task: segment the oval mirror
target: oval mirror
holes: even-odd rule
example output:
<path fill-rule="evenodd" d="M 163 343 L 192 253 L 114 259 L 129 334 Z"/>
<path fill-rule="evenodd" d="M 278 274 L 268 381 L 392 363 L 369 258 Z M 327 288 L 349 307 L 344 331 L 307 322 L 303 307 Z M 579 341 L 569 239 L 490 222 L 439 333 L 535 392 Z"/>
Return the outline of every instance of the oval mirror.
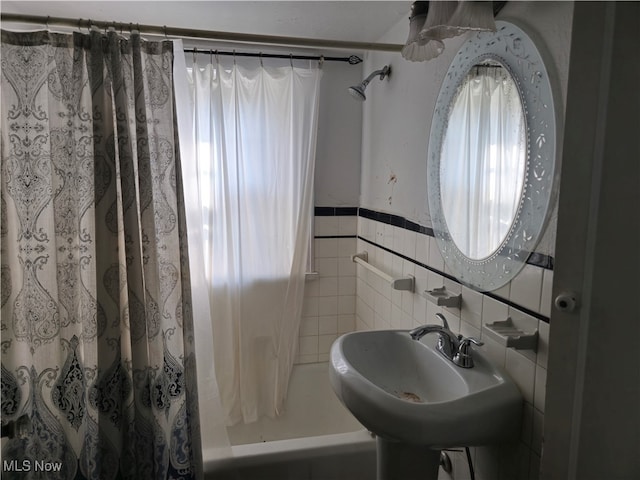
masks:
<path fill-rule="evenodd" d="M 516 84 L 506 68 L 497 62 L 490 61 L 472 67 L 464 78 L 453 99 L 449 114 L 448 125 L 442 144 L 440 167 L 440 179 L 443 214 L 452 240 L 460 251 L 469 258 L 476 260 L 490 256 L 504 242 L 515 218 L 522 191 L 526 160 L 525 120 L 519 93 Z"/>
<path fill-rule="evenodd" d="M 461 282 L 481 290 L 494 290 L 513 278 L 523 266 L 538 240 L 546 220 L 552 195 L 555 169 L 555 116 L 550 83 L 542 58 L 530 38 L 515 25 L 499 21 L 497 33 L 477 33 L 463 45 L 450 66 L 439 94 L 432 123 L 427 166 L 429 206 L 435 237 L 448 267 Z"/>

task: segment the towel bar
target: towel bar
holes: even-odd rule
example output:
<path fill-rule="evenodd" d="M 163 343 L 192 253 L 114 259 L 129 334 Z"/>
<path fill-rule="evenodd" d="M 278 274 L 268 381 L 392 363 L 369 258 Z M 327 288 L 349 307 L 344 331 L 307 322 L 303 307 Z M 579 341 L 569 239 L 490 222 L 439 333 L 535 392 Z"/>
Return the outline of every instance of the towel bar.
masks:
<path fill-rule="evenodd" d="M 414 277 L 410 275 L 403 277 L 395 278 L 382 271 L 368 262 L 368 253 L 364 251 L 351 256 L 352 261 L 360 265 L 373 272 L 391 284 L 391 287 L 396 290 L 401 290 L 413 292 L 414 288 Z"/>

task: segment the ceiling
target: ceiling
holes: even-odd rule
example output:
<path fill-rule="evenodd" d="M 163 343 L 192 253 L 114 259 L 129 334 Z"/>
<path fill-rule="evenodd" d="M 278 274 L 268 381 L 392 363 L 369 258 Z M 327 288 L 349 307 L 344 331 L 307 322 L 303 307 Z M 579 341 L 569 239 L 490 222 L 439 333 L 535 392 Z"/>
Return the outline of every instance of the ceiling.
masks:
<path fill-rule="evenodd" d="M 2 0 L 1 7 L 3 13 L 17 13 L 44 16 L 76 18 L 131 23 L 231 32 L 362 42 L 376 42 L 384 33 L 401 19 L 408 17 L 412 1 L 176 1 L 18 1 Z"/>

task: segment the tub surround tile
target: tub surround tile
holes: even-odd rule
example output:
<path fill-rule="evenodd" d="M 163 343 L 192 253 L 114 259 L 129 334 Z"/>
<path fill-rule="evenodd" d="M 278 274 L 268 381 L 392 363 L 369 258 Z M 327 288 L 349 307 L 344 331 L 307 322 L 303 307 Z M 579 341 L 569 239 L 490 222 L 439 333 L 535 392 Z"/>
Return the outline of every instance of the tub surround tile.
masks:
<path fill-rule="evenodd" d="M 315 255 L 316 259 L 321 258 L 334 257 L 338 257 L 338 238 L 316 238 L 315 241 Z"/>
<path fill-rule="evenodd" d="M 543 274 L 543 269 L 529 265 L 525 265 L 515 278 L 511 282 L 509 300 L 530 310 L 538 312 L 540 308 Z"/>
<path fill-rule="evenodd" d="M 553 277 L 554 275 L 552 270 L 544 270 L 543 276 L 541 296 L 541 302 L 539 312 L 549 318 L 551 314 L 552 298 L 552 293 Z"/>
<path fill-rule="evenodd" d="M 509 316 L 512 320 L 515 327 L 524 332 L 534 332 L 539 330 L 540 321 L 534 317 L 519 310 L 509 306 Z M 537 354 L 535 350 L 519 350 L 517 351 L 535 363 L 537 359 Z"/>
<path fill-rule="evenodd" d="M 430 246 L 430 237 L 423 235 L 416 235 L 416 260 L 424 265 L 428 265 L 428 258 Z"/>
<path fill-rule="evenodd" d="M 338 275 L 338 257 L 328 257 L 324 258 L 320 257 L 315 260 L 316 271 L 319 277 L 334 277 Z"/>
<path fill-rule="evenodd" d="M 543 414 L 545 410 L 546 386 L 547 372 L 546 368 L 539 366 L 536 366 L 535 379 L 534 402 L 534 407 Z"/>
<path fill-rule="evenodd" d="M 317 317 L 319 315 L 319 311 L 318 296 L 312 296 L 310 297 L 306 297 L 304 298 L 302 314 L 303 317 L 311 317 L 313 316 Z"/>
<path fill-rule="evenodd" d="M 477 339 L 481 342 L 481 330 L 478 328 L 470 324 L 465 321 L 458 320 L 460 326 L 458 332 L 465 337 L 471 337 Z M 458 318 L 456 317 L 447 317 L 448 319 L 453 318 Z M 451 323 L 451 320 L 448 321 Z"/>
<path fill-rule="evenodd" d="M 504 368 L 506 359 L 506 348 L 495 341 L 491 338 L 481 333 L 481 341 L 485 344 L 481 348 L 485 354 L 489 357 L 490 360 L 500 367 Z"/>
<path fill-rule="evenodd" d="M 342 237 L 337 239 L 337 257 L 342 258 L 350 258 L 353 254 L 357 253 L 356 250 L 357 243 L 356 238 L 348 237 Z"/>
<path fill-rule="evenodd" d="M 357 231 L 357 216 L 338 216 L 338 234 L 342 236 L 347 235 L 356 235 Z"/>
<path fill-rule="evenodd" d="M 396 329 L 402 329 L 403 321 L 403 313 L 400 307 L 396 304 L 392 304 L 391 315 L 391 328 Z"/>
<path fill-rule="evenodd" d="M 429 259 L 428 266 L 435 269 L 440 271 L 444 271 L 444 265 L 445 267 L 444 259 L 437 245 L 437 241 L 431 241 L 429 244 Z"/>
<path fill-rule="evenodd" d="M 357 264 L 352 261 L 350 257 L 341 257 L 337 259 L 338 275 L 339 277 L 352 276 L 356 276 L 356 268 Z"/>
<path fill-rule="evenodd" d="M 544 368 L 547 368 L 548 355 L 549 343 L 549 336 L 550 324 L 543 322 L 539 322 L 538 342 L 537 355 L 536 360 L 538 365 Z"/>
<path fill-rule="evenodd" d="M 413 317 L 418 326 L 424 324 L 429 323 L 429 319 L 427 317 L 427 299 L 419 295 L 413 295 Z"/>
<path fill-rule="evenodd" d="M 501 287 L 490 292 L 489 292 L 492 296 L 500 298 L 507 300 L 511 297 L 510 296 L 511 283 L 509 282 Z"/>
<path fill-rule="evenodd" d="M 338 276 L 328 277 L 323 277 L 321 276 L 318 280 L 318 296 L 321 297 L 338 296 Z"/>
<path fill-rule="evenodd" d="M 356 297 L 355 290 L 353 295 L 342 295 L 338 296 L 338 315 L 355 315 L 356 311 Z"/>
<path fill-rule="evenodd" d="M 329 361 L 330 359 L 330 353 L 327 353 L 323 354 L 319 354 L 318 357 L 318 362 L 325 363 Z"/>
<path fill-rule="evenodd" d="M 318 319 L 318 335 L 320 336 L 324 335 L 337 334 L 338 330 L 338 315 L 331 315 L 329 316 L 320 316 Z"/>
<path fill-rule="evenodd" d="M 325 334 L 319 335 L 318 340 L 318 354 L 328 354 L 333 343 L 337 338 L 337 333 L 332 334 Z"/>
<path fill-rule="evenodd" d="M 533 435 L 533 416 L 534 406 L 524 401 L 522 412 L 522 420 L 521 436 L 520 438 L 523 443 L 528 446 L 531 446 Z"/>
<path fill-rule="evenodd" d="M 485 324 L 492 323 L 496 321 L 503 321 L 507 319 L 509 314 L 509 307 L 505 304 L 495 299 L 485 295 L 483 298 L 482 317 L 482 323 Z"/>
<path fill-rule="evenodd" d="M 338 334 L 342 334 L 351 332 L 355 330 L 356 323 L 355 320 L 355 300 L 354 302 L 354 309 L 353 307 L 354 312 L 353 314 L 341 315 L 338 316 Z"/>
<path fill-rule="evenodd" d="M 337 296 L 328 296 L 326 297 L 318 297 L 318 312 L 319 316 L 330 315 L 338 315 L 338 301 Z"/>
<path fill-rule="evenodd" d="M 462 298 L 460 315 L 462 320 L 468 323 L 478 329 L 481 329 L 482 325 L 483 299 L 483 294 L 465 286 L 462 286 Z"/>
<path fill-rule="evenodd" d="M 337 236 L 339 233 L 339 224 L 338 217 L 321 216 L 314 219 L 314 236 Z"/>
<path fill-rule="evenodd" d="M 317 336 L 319 333 L 319 319 L 316 315 L 315 317 L 303 317 L 301 321 L 300 332 L 300 337 L 309 336 Z"/>
<path fill-rule="evenodd" d="M 531 404 L 535 403 L 534 402 L 535 368 L 535 363 L 517 351 L 511 348 L 507 348 L 506 355 L 505 367 L 510 376 L 519 388 L 525 401 Z"/>
<path fill-rule="evenodd" d="M 427 290 L 432 290 L 438 288 L 442 288 L 444 285 L 444 277 L 437 272 L 429 271 L 427 279 Z"/>
<path fill-rule="evenodd" d="M 299 355 L 318 355 L 318 336 L 306 336 L 299 338 Z"/>
<path fill-rule="evenodd" d="M 542 452 L 543 434 L 544 414 L 536 409 L 534 407 L 533 416 L 532 443 L 531 446 L 532 450 L 538 455 L 541 455 Z"/>
<path fill-rule="evenodd" d="M 400 236 L 402 240 L 400 253 L 411 258 L 416 258 L 417 233 L 413 231 L 404 229 L 401 232 Z"/>
<path fill-rule="evenodd" d="M 295 364 L 302 364 L 317 363 L 318 361 L 318 356 L 317 354 L 309 355 L 303 354 L 299 354 L 296 358 Z"/>
<path fill-rule="evenodd" d="M 356 329 L 356 305 L 358 282 L 356 265 L 349 257 L 356 252 L 358 225 L 357 209 L 326 207 L 316 207 L 314 243 L 315 266 L 318 276 L 309 279 L 305 284 L 305 292 L 299 336 L 299 350 L 295 363 L 308 363 L 326 360 L 330 345 L 330 339 Z M 369 319 L 373 325 L 373 310 Z"/>

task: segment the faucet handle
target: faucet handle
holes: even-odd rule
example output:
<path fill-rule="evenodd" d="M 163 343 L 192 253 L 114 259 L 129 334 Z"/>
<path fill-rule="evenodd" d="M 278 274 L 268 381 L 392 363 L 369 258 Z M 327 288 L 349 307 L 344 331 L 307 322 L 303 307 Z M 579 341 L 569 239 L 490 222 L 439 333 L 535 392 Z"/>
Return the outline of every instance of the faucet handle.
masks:
<path fill-rule="evenodd" d="M 453 358 L 453 362 L 457 365 L 464 368 L 469 368 L 473 367 L 474 363 L 469 348 L 471 343 L 481 347 L 484 343 L 472 337 L 468 337 L 466 338 L 462 338 L 459 343 L 457 352 Z"/>
<path fill-rule="evenodd" d="M 468 351 L 470 344 L 472 343 L 478 346 L 483 346 L 484 342 L 480 341 L 473 337 L 468 337 L 460 339 L 459 348 L 460 351 L 464 350 L 465 355 Z"/>

